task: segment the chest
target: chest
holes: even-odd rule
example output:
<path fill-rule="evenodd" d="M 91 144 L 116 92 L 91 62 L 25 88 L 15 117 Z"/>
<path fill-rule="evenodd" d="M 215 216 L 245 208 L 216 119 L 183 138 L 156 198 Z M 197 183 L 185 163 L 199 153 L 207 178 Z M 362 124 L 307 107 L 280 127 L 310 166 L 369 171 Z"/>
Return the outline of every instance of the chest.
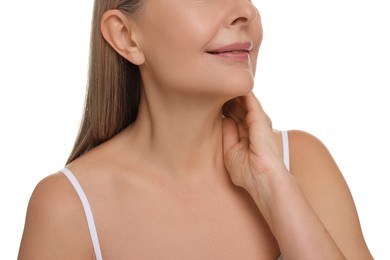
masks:
<path fill-rule="evenodd" d="M 139 198 L 135 193 L 131 199 L 118 202 L 109 206 L 111 210 L 105 210 L 106 214 L 100 214 L 97 223 L 103 255 L 107 259 L 277 259 L 279 252 L 277 244 L 266 223 L 249 196 L 245 192 L 231 193 L 220 193 L 204 197 L 200 196 L 198 200 L 165 196 L 160 191 L 157 196 L 143 194 Z"/>

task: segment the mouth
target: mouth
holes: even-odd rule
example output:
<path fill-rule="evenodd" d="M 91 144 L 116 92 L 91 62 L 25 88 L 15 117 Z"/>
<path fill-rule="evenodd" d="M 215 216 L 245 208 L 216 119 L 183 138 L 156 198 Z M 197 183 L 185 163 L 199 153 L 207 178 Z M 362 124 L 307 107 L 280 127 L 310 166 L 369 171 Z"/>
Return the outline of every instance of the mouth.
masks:
<path fill-rule="evenodd" d="M 208 54 L 220 57 L 229 58 L 236 60 L 245 60 L 249 59 L 249 54 L 253 47 L 253 44 L 250 42 L 241 42 L 239 43 L 235 43 L 223 46 L 213 50 L 207 51 Z"/>
<path fill-rule="evenodd" d="M 235 53 L 239 54 L 240 53 L 244 53 L 249 54 L 249 51 L 247 50 L 233 50 L 229 51 L 224 51 L 220 52 L 216 51 L 212 51 L 206 52 L 213 55 L 220 55 L 229 53 L 233 54 Z"/>

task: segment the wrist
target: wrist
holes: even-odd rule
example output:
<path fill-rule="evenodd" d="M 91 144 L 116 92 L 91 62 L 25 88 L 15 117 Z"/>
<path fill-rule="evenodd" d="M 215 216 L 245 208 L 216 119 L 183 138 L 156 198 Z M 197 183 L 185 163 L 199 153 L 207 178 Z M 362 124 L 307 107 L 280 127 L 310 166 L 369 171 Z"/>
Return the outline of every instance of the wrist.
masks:
<path fill-rule="evenodd" d="M 292 175 L 288 172 L 286 168 L 283 168 L 268 174 L 260 174 L 252 175 L 250 179 L 246 183 L 246 187 L 243 187 L 246 189 L 253 199 L 268 223 L 271 227 L 271 217 L 273 210 L 277 205 L 281 195 L 284 196 L 285 191 L 290 189 L 297 185 Z"/>
<path fill-rule="evenodd" d="M 280 186 L 287 182 L 291 181 L 291 175 L 283 165 L 281 167 L 275 168 L 262 173 L 256 172 L 248 177 L 250 178 L 246 182 L 247 187 L 245 187 L 249 193 L 255 195 L 260 196 L 266 199 L 269 197 L 273 197 L 272 193 L 280 189 Z"/>

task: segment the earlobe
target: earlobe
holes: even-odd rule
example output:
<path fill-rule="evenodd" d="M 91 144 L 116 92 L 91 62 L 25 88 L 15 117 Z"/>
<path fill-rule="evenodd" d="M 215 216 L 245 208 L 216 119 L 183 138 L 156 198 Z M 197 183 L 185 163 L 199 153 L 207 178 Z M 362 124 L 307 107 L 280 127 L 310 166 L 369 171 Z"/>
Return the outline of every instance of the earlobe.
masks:
<path fill-rule="evenodd" d="M 132 63 L 136 65 L 140 65 L 145 62 L 145 58 L 137 40 L 135 28 L 131 22 L 121 11 L 117 10 L 109 10 L 104 13 L 101 22 L 101 31 L 104 38 L 110 45 L 113 49 L 117 51 L 120 55 Z"/>

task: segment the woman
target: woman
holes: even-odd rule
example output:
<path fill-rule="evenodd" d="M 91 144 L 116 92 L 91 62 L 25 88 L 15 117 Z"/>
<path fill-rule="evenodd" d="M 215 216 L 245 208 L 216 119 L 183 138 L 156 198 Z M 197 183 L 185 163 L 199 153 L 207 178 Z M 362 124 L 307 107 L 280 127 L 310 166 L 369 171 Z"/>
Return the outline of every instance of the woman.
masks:
<path fill-rule="evenodd" d="M 273 131 L 269 120 L 252 92 L 256 60 L 262 37 L 260 14 L 249 0 L 208 0 L 202 1 L 184 0 L 96 0 L 92 32 L 89 86 L 83 121 L 77 141 L 65 169 L 42 180 L 33 192 L 27 213 L 26 223 L 18 259 L 152 259 L 275 259 L 282 255 L 284 259 L 372 259 L 363 237 L 353 200 L 339 169 L 322 143 L 309 134 L 298 131 L 283 132 Z"/>

